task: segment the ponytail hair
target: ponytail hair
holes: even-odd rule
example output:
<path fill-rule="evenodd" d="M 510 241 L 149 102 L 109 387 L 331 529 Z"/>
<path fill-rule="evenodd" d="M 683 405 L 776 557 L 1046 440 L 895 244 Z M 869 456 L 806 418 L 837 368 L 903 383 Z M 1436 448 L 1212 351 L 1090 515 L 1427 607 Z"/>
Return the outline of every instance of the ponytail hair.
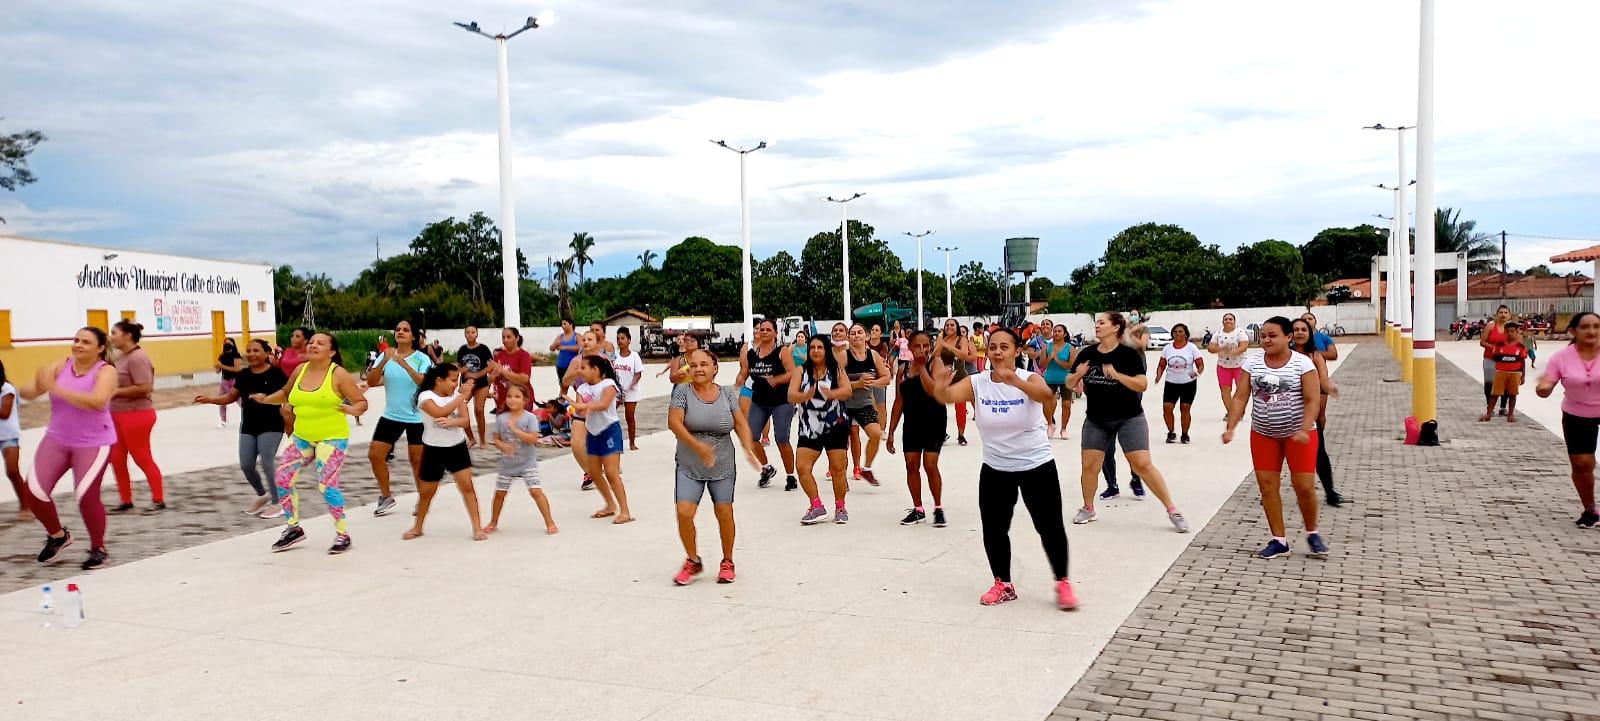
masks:
<path fill-rule="evenodd" d="M 458 368 L 453 362 L 441 362 L 430 367 L 422 381 L 418 386 L 418 390 L 413 399 L 413 405 L 417 404 L 421 392 L 433 390 L 439 380 L 446 378 L 451 373 L 457 372 Z"/>
<path fill-rule="evenodd" d="M 603 378 L 609 379 L 620 388 L 620 380 L 615 371 L 610 361 L 601 355 L 589 355 L 584 358 L 584 361 L 591 366 L 599 370 Z"/>

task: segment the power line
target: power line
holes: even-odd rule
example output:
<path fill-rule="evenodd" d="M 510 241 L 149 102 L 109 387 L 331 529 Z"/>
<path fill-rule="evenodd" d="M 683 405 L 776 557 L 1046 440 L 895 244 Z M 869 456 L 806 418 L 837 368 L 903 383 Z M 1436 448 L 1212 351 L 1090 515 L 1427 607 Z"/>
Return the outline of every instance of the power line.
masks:
<path fill-rule="evenodd" d="M 1507 231 L 1503 231 L 1503 234 L 1510 237 L 1549 240 L 1583 242 L 1600 242 L 1600 239 L 1594 238 L 1583 238 L 1559 237 L 1514 233 Z"/>

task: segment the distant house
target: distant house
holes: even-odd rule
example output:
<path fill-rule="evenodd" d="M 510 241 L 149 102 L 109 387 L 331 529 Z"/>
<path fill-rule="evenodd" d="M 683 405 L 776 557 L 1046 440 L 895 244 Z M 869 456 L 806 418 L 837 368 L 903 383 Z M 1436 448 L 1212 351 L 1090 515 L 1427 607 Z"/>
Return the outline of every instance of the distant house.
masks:
<path fill-rule="evenodd" d="M 1594 301 L 1594 280 L 1582 276 L 1543 278 L 1525 275 L 1492 273 L 1470 274 L 1467 281 L 1467 317 L 1475 318 L 1492 314 L 1498 305 L 1505 304 L 1517 315 L 1543 313 L 1553 306 L 1562 314 L 1592 309 Z M 1351 278 L 1332 281 L 1324 285 L 1323 291 L 1314 304 L 1327 305 L 1327 292 L 1338 285 L 1350 288 L 1350 297 L 1342 303 L 1371 303 L 1372 293 L 1370 278 Z M 1457 291 L 1457 281 L 1453 279 L 1436 285 L 1435 298 L 1440 305 L 1454 304 Z M 1387 292 L 1387 280 L 1383 280 L 1378 291 L 1380 298 Z M 1439 319 L 1454 313 L 1441 310 Z"/>

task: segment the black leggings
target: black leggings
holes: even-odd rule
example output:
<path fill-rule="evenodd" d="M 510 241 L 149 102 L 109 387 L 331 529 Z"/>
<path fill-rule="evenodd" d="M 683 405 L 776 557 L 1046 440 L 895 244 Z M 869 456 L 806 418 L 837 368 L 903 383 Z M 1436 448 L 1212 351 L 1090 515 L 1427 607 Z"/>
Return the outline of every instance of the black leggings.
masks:
<path fill-rule="evenodd" d="M 1324 425 L 1319 423 L 1317 441 L 1317 474 L 1326 493 L 1331 494 L 1335 493 L 1331 461 L 1326 450 L 1326 434 Z"/>
<path fill-rule="evenodd" d="M 986 464 L 981 467 L 979 481 L 979 506 L 985 550 L 994 578 L 1010 583 L 1011 546 L 1009 532 L 1019 492 L 1040 538 L 1056 579 L 1068 578 L 1068 544 L 1064 521 L 1060 483 L 1056 465 L 1053 460 L 1032 469 L 1012 472 L 997 470 Z"/>

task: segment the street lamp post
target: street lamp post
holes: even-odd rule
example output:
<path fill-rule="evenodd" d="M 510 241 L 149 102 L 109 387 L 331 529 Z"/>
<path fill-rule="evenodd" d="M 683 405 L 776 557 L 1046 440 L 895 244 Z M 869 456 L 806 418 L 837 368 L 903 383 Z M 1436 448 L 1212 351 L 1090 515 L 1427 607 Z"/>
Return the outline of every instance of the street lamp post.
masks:
<path fill-rule="evenodd" d="M 917 259 L 917 312 L 915 329 L 919 330 L 923 328 L 924 319 L 923 292 L 923 239 L 927 236 L 932 234 L 936 231 L 930 229 L 920 233 L 905 232 L 902 234 L 916 239 L 918 248 Z"/>
<path fill-rule="evenodd" d="M 936 247 L 936 250 L 946 252 L 946 291 L 947 309 L 946 318 L 953 318 L 953 305 L 952 301 L 953 295 L 951 277 L 951 253 L 959 249 L 959 247 Z"/>
<path fill-rule="evenodd" d="M 1396 332 L 1394 348 L 1396 360 L 1400 362 L 1402 380 L 1411 381 L 1410 346 L 1412 303 L 1410 265 L 1411 248 L 1405 223 L 1405 133 L 1416 126 L 1388 127 L 1378 123 L 1363 129 L 1397 132 L 1398 148 L 1398 169 L 1394 216 L 1396 232 L 1392 239 L 1390 274 L 1391 301 L 1395 310 L 1391 313 Z"/>
<path fill-rule="evenodd" d="M 501 215 L 500 221 L 503 283 L 503 307 L 504 325 L 508 327 L 520 327 L 519 278 L 516 254 L 517 250 L 512 159 L 508 69 L 506 44 L 509 40 L 526 31 L 549 25 L 555 21 L 553 13 L 546 11 L 537 17 L 528 17 L 522 27 L 510 33 L 491 35 L 481 30 L 477 22 L 453 24 L 463 29 L 494 41 L 497 45 L 499 138 L 498 137 Z"/>
<path fill-rule="evenodd" d="M 1416 206 L 1417 230 L 1417 283 L 1415 331 L 1412 365 L 1413 393 L 1412 415 L 1421 423 L 1436 419 L 1435 299 L 1434 268 L 1436 239 L 1434 222 L 1435 202 L 1434 153 L 1434 40 L 1435 0 L 1421 0 L 1420 11 L 1417 160 L 1418 184 Z M 1458 281 L 1458 288 L 1465 287 L 1466 277 L 1464 273 Z"/>
<path fill-rule="evenodd" d="M 713 144 L 737 153 L 740 159 L 740 200 L 742 251 L 742 287 L 744 339 L 753 340 L 753 298 L 752 279 L 753 275 L 748 217 L 746 170 L 746 156 L 758 150 L 768 147 L 768 142 L 760 141 L 756 146 L 746 149 L 728 145 L 724 140 L 712 140 Z"/>
<path fill-rule="evenodd" d="M 842 268 L 843 278 L 842 289 L 844 321 L 847 325 L 853 321 L 850 288 L 850 271 L 848 241 L 848 203 L 865 195 L 865 193 L 858 192 L 847 198 L 835 198 L 831 196 L 824 197 L 826 201 L 840 204 L 842 212 L 841 230 L 842 250 Z"/>

